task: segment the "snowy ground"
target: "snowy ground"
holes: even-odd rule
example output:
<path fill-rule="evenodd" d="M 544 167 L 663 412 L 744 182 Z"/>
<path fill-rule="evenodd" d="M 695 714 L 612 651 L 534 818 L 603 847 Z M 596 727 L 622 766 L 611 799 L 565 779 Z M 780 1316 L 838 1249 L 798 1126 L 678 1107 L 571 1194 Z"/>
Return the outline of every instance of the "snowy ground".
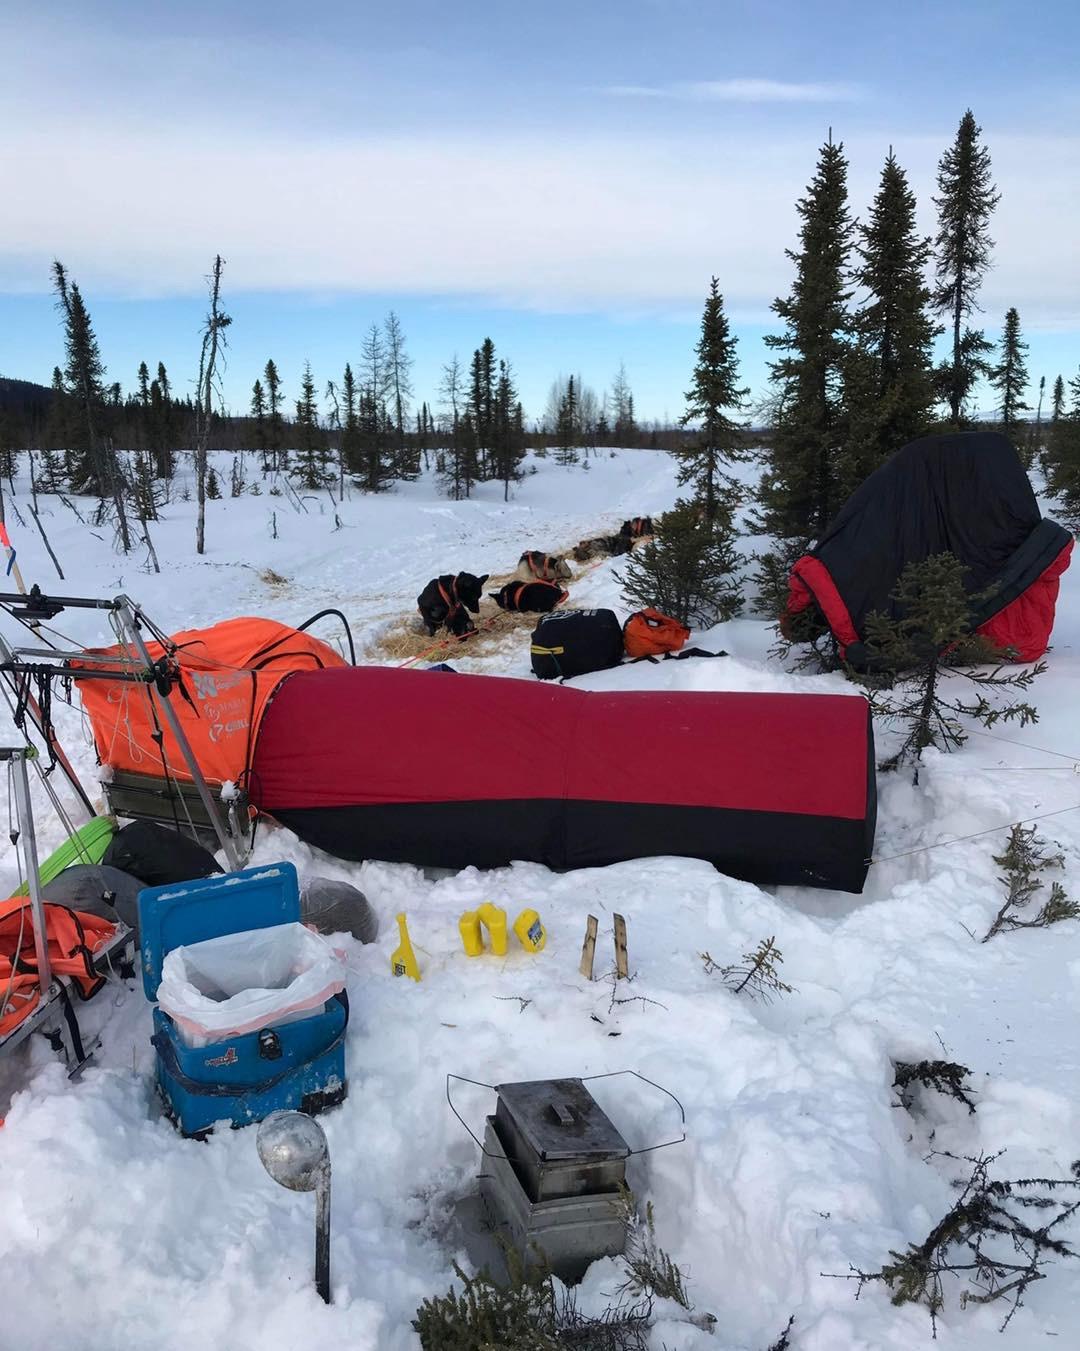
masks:
<path fill-rule="evenodd" d="M 1066 574 L 1049 673 L 1036 683 L 1039 726 L 972 740 L 957 756 L 929 756 L 918 790 L 907 776 L 882 778 L 876 863 L 862 897 L 788 889 L 770 894 L 692 861 L 663 859 L 559 876 L 532 864 L 429 881 L 413 868 L 372 863 L 355 869 L 318 856 L 282 832 L 261 831 L 255 861 L 293 858 L 302 871 L 354 879 L 380 912 L 379 943 L 350 946 L 349 1102 L 324 1118 L 334 1165 L 334 1305 L 323 1307 L 310 1284 L 311 1201 L 276 1188 L 258 1164 L 252 1131 L 221 1132 L 204 1145 L 181 1140 L 159 1113 L 151 1084 L 150 1014 L 140 986 L 112 984 L 84 1012 L 104 1037 L 96 1063 L 74 1084 L 41 1045 L 0 1130 L 0 1253 L 5 1273 L 0 1349 L 293 1351 L 296 1346 L 401 1351 L 418 1345 L 409 1321 L 422 1298 L 448 1288 L 458 1244 L 453 1206 L 473 1188 L 479 1152 L 445 1105 L 447 1071 L 488 1082 L 633 1069 L 675 1091 L 687 1109 L 687 1143 L 632 1160 L 632 1186 L 654 1204 L 659 1237 L 687 1272 L 696 1309 L 717 1315 L 714 1335 L 674 1321 L 656 1328 L 655 1347 L 765 1351 L 793 1312 L 796 1351 L 907 1351 L 931 1340 L 924 1309 L 891 1307 L 886 1291 L 832 1278 L 921 1239 L 950 1203 L 953 1168 L 928 1148 L 966 1154 L 1007 1149 L 1000 1176 L 1065 1175 L 1080 1152 L 1080 922 L 978 942 L 1000 903 L 994 863 L 1004 832 L 928 850 L 924 848 L 1079 803 L 1080 587 Z M 422 482 L 375 501 L 356 494 L 339 511 L 313 500 L 306 515 L 270 496 L 210 503 L 207 557 L 193 556 L 192 503 L 175 502 L 154 534 L 166 573 L 149 575 L 50 498 L 41 513 L 74 594 L 130 593 L 169 631 L 249 612 L 297 622 L 328 604 L 344 609 L 365 646 L 411 608 L 422 584 L 443 570 L 508 571 L 524 547 L 559 547 L 672 503 L 673 467 L 662 454 L 626 451 L 592 460 L 588 472 L 541 461 L 507 505 L 493 488 L 453 505 Z M 694 638 L 731 659 L 624 668 L 580 681 L 598 688 L 845 690 L 840 678 L 788 676 L 768 655 L 770 631 L 748 618 Z M 1001 1306 L 950 1308 L 939 1326 L 939 1346 L 956 1351 L 1080 1346 L 1080 1263 L 1055 1267 L 1000 1338 Z M 543 955 L 466 960 L 459 945 L 457 915 L 484 900 L 540 910 L 550 937 Z M 939 1099 L 918 1123 L 896 1104 L 891 1061 L 945 1056 L 974 1069 L 979 1112 Z M 767 1006 L 735 998 L 702 968 L 701 951 L 728 962 L 775 934 L 794 993 Z M 666 1100 L 617 1079 L 604 1085 L 603 1102 L 634 1146 L 667 1138 L 678 1118 Z M 628 917 L 632 979 L 613 1004 L 613 981 L 584 982 L 576 971 L 586 913 L 602 916 L 597 972 L 607 971 L 612 911 Z M 26 511 L 7 520 L 26 581 L 62 591 Z M 397 910 L 406 909 L 424 973 L 420 986 L 389 976 Z M 573 604 L 623 606 L 610 563 L 572 585 Z M 1069 859 L 1066 885 L 1080 886 L 1080 810 L 1044 822 Z M 528 675 L 527 643 L 516 637 L 483 658 L 459 664 L 510 676 Z M 57 725 L 90 783 L 94 763 L 79 716 L 61 707 Z M 57 625 L 79 641 L 110 639 L 98 615 L 66 612 Z M 461 1112 L 478 1130 L 491 1098 L 473 1089 L 461 1093 Z M 618 1282 L 612 1262 L 591 1270 L 585 1292 L 598 1298 Z M 42 852 L 60 842 L 60 827 L 40 800 Z M 15 884 L 14 854 L 6 851 L 0 883 Z M 482 754 L 484 728 L 469 733 Z"/>

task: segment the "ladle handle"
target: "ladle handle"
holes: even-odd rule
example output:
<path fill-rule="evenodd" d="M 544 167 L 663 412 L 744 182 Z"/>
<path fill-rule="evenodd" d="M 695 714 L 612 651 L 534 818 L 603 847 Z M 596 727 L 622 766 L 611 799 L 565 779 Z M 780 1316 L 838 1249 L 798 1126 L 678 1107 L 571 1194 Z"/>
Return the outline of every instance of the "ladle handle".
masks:
<path fill-rule="evenodd" d="M 329 1168 L 326 1175 L 318 1184 L 316 1191 L 315 1281 L 318 1294 L 327 1305 L 331 1302 L 330 1281 L 330 1199 L 331 1193 Z"/>

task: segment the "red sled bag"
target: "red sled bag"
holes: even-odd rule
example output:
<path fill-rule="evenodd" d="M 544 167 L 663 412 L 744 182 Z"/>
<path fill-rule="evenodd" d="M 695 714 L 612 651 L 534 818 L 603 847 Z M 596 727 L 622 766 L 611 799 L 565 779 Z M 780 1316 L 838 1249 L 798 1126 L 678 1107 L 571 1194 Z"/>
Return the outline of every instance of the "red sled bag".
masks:
<path fill-rule="evenodd" d="M 626 653 L 631 659 L 679 651 L 686 643 L 690 635 L 690 629 L 677 620 L 650 607 L 635 613 L 628 618 L 623 629 L 623 638 Z"/>

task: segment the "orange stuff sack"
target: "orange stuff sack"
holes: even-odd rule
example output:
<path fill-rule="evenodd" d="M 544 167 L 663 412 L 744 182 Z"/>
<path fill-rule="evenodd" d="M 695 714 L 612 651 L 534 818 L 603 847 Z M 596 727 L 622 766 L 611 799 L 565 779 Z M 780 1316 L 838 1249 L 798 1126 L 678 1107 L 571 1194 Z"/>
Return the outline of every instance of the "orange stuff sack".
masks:
<path fill-rule="evenodd" d="M 684 646 L 690 635 L 690 629 L 677 620 L 650 607 L 631 615 L 624 625 L 623 634 L 625 651 L 630 658 L 638 658 L 678 651 Z"/>
<path fill-rule="evenodd" d="M 310 634 L 267 619 L 246 617 L 228 620 L 208 628 L 178 633 L 170 638 L 167 654 L 159 642 L 147 643 L 153 661 L 169 655 L 179 680 L 168 697 L 205 778 L 213 785 L 240 781 L 245 773 L 264 708 L 284 678 L 295 671 L 347 666 L 335 650 Z M 91 722 L 99 761 L 118 770 L 164 778 L 163 757 L 170 776 L 190 783 L 190 772 L 168 725 L 152 704 L 148 686 L 80 678 L 78 660 L 71 663 L 82 701 Z M 89 649 L 90 656 L 120 656 L 120 648 Z"/>
<path fill-rule="evenodd" d="M 16 897 L 0 902 L 0 1036 L 6 1036 L 38 1005 L 40 994 L 31 909 L 28 897 Z M 71 910 L 56 904 L 44 903 L 49 961 L 54 973 L 72 977 L 75 988 L 82 999 L 88 999 L 101 988 L 106 979 L 93 968 L 93 954 L 116 933 L 117 926 L 102 917 Z"/>

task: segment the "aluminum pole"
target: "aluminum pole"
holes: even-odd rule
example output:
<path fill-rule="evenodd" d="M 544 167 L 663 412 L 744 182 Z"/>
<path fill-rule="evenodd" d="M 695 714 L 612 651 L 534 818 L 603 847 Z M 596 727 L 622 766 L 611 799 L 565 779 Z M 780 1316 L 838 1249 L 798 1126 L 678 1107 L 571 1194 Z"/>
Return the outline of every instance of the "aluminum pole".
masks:
<path fill-rule="evenodd" d="M 15 797 L 19 821 L 19 842 L 28 885 L 40 989 L 44 1001 L 49 997 L 52 981 L 51 968 L 48 952 L 46 926 L 42 900 L 36 841 L 26 762 L 29 752 L 22 750 L 13 752 Z"/>
<path fill-rule="evenodd" d="M 209 819 L 232 872 L 239 870 L 242 863 L 234 842 L 223 823 L 220 813 L 175 713 L 169 697 L 161 697 L 158 704 L 182 752 Z M 132 602 L 125 595 L 116 597 L 115 610 L 131 644 L 135 647 L 146 666 L 148 672 L 154 668 L 152 659 L 135 621 Z M 153 699 L 156 691 L 148 685 L 148 697 Z"/>

